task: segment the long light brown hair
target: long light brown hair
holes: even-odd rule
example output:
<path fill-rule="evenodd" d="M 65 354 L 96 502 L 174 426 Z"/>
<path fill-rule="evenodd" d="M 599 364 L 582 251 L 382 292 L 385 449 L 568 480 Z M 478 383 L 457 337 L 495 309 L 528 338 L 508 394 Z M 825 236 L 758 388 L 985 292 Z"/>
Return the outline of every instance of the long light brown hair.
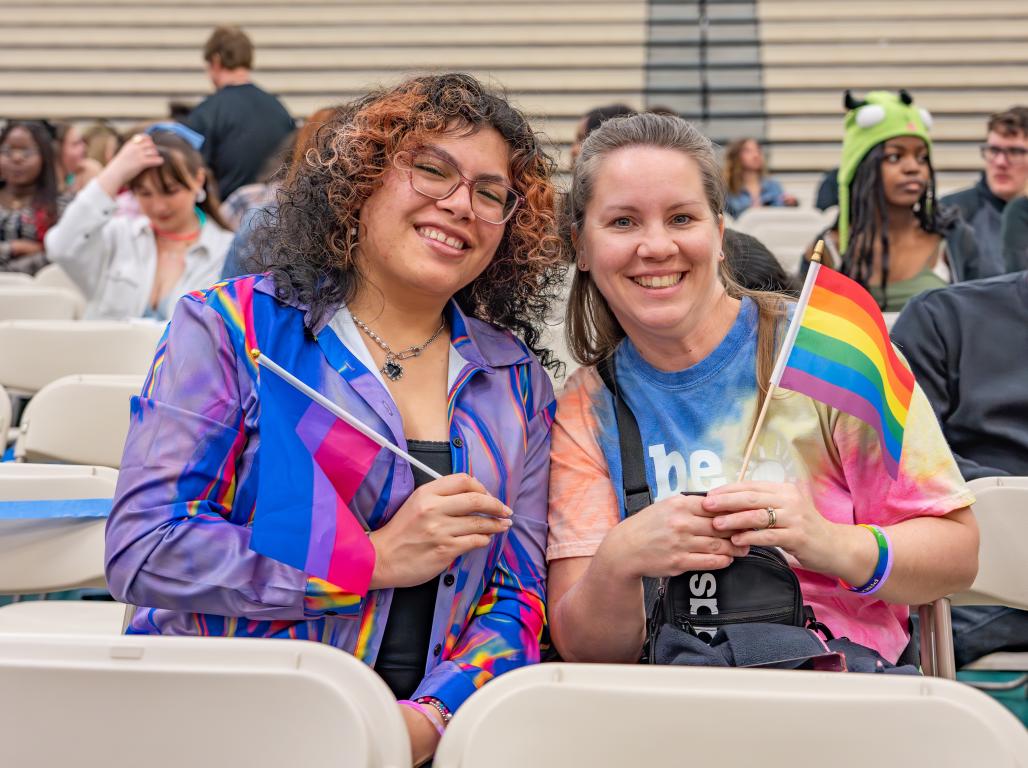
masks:
<path fill-rule="evenodd" d="M 608 120 L 588 136 L 583 145 L 562 212 L 562 241 L 569 262 L 576 262 L 572 233 L 584 227 L 587 208 L 594 195 L 595 177 L 609 153 L 628 147 L 653 147 L 681 152 L 694 160 L 699 167 L 706 199 L 713 216 L 719 220 L 724 214 L 725 189 L 714 145 L 691 124 L 676 116 L 640 114 Z M 580 365 L 596 365 L 611 355 L 626 334 L 594 282 L 589 271 L 576 270 L 571 285 L 566 326 L 569 350 Z M 777 335 L 780 320 L 785 316 L 789 297 L 779 293 L 748 290 L 736 281 L 726 260 L 722 259 L 719 266 L 719 277 L 728 295 L 738 299 L 749 297 L 758 307 L 758 328 L 756 372 L 759 395 L 757 405 L 758 413 L 766 394 L 775 359 Z"/>
<path fill-rule="evenodd" d="M 752 142 L 757 143 L 756 139 L 750 138 L 743 138 L 732 141 L 725 150 L 723 176 L 728 192 L 734 195 L 739 194 L 743 188 L 744 169 L 740 157 L 743 150 L 748 143 Z M 762 179 L 766 174 L 766 167 L 762 167 L 760 174 Z"/>

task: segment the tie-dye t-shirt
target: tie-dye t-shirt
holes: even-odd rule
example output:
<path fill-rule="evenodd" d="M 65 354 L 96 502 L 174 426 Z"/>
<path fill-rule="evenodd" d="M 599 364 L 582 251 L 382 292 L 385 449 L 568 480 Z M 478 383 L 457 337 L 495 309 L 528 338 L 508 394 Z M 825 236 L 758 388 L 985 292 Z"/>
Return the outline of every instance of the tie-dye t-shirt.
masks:
<path fill-rule="evenodd" d="M 915 388 L 906 425 L 899 476 L 894 482 L 883 466 L 877 433 L 864 422 L 796 393 L 776 389 L 746 479 L 796 483 L 826 518 L 836 523 L 892 525 L 914 517 L 944 515 L 973 503 L 973 497 L 964 484 L 928 402 L 920 388 Z M 757 394 L 755 367 L 757 328 L 757 307 L 746 298 L 729 333 L 707 358 L 684 371 L 662 372 L 647 363 L 628 339 L 615 352 L 618 384 L 640 425 L 648 483 L 655 500 L 686 490 L 704 491 L 736 480 L 755 414 Z M 581 368 L 570 377 L 559 401 L 552 436 L 548 560 L 593 555 L 608 532 L 623 516 L 621 464 L 613 400 L 594 368 Z M 893 662 L 908 642 L 908 608 L 847 591 L 833 577 L 796 568 L 806 602 L 835 635 L 876 649 Z"/>

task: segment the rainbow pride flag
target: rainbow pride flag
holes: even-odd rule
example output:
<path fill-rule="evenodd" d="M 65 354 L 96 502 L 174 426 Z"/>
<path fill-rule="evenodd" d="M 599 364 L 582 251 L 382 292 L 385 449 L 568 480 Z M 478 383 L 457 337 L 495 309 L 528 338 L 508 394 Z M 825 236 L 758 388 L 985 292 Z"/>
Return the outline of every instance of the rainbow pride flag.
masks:
<path fill-rule="evenodd" d="M 880 308 L 869 293 L 855 281 L 814 261 L 811 266 L 772 378 L 772 385 L 799 392 L 862 420 L 878 432 L 884 462 L 891 477 L 897 479 L 908 411 L 915 382 L 912 373 L 894 352 Z"/>
<path fill-rule="evenodd" d="M 258 467 L 259 487 L 253 519 L 250 549 L 287 564 L 349 592 L 364 594 L 374 563 L 374 550 L 357 511 L 351 509 L 352 500 L 380 451 L 380 446 L 269 370 L 262 370 L 259 388 L 260 401 Z"/>

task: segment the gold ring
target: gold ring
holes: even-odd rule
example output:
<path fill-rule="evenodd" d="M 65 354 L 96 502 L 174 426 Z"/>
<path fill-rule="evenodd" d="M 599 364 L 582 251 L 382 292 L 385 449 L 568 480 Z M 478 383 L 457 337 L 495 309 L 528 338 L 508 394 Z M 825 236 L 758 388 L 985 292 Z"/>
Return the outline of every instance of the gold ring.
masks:
<path fill-rule="evenodd" d="M 766 509 L 768 517 L 768 522 L 764 529 L 771 529 L 775 528 L 777 519 L 776 516 L 776 511 L 773 507 L 769 506 Z"/>

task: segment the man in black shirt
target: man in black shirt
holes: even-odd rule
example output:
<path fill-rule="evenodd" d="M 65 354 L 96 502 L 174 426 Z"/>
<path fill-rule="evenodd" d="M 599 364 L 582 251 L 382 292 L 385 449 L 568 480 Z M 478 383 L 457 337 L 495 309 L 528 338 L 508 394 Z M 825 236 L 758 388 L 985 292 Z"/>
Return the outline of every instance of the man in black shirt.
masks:
<path fill-rule="evenodd" d="M 1002 475 L 1028 476 L 1028 318 L 1028 272 L 1022 271 L 925 292 L 909 301 L 891 331 L 892 339 L 906 357 L 917 381 L 929 400 L 965 480 Z M 1028 651 L 1028 612 L 997 606 L 964 606 L 952 608 L 955 652 L 958 667 L 994 651 Z"/>
<path fill-rule="evenodd" d="M 278 100 L 251 81 L 254 48 L 248 36 L 238 27 L 217 27 L 205 44 L 204 51 L 207 72 L 216 91 L 193 110 L 186 123 L 206 138 L 202 151 L 205 161 L 214 173 L 222 199 L 226 199 L 237 188 L 255 182 L 259 170 L 294 128 L 293 119 Z"/>

